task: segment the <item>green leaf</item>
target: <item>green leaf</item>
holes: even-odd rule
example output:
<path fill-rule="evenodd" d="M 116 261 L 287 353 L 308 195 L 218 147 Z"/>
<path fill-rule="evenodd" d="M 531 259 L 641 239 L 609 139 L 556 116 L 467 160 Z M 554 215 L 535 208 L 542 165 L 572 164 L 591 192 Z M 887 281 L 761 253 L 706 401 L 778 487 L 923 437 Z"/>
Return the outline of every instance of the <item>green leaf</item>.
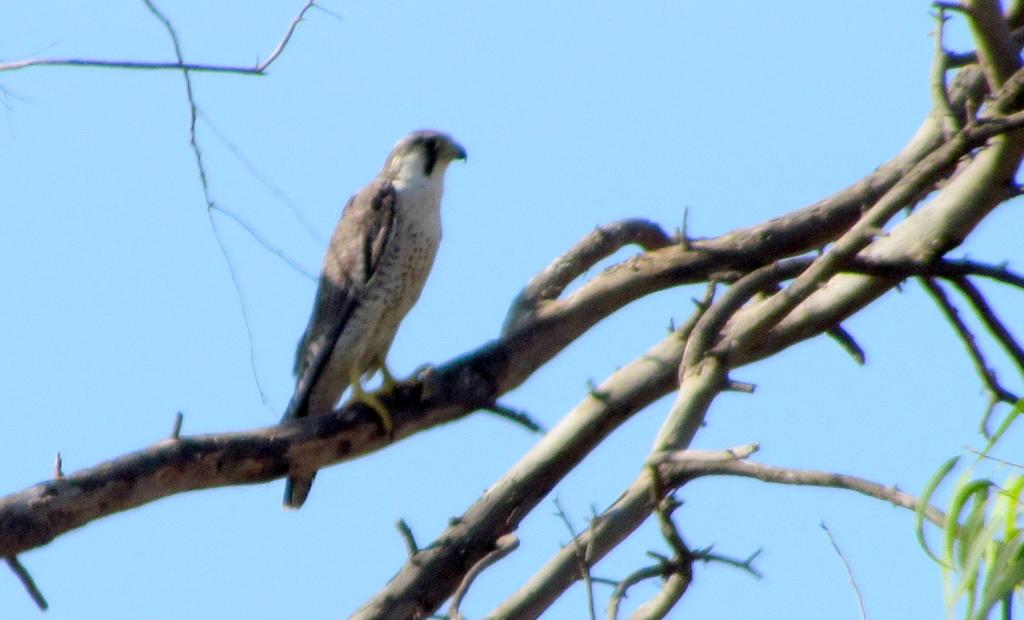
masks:
<path fill-rule="evenodd" d="M 952 457 L 943 464 L 926 485 L 915 510 L 915 534 L 922 549 L 938 564 L 946 566 L 945 562 L 936 555 L 928 545 L 924 531 L 925 513 L 937 488 L 957 465 L 960 457 Z M 947 531 L 952 521 L 947 520 Z"/>

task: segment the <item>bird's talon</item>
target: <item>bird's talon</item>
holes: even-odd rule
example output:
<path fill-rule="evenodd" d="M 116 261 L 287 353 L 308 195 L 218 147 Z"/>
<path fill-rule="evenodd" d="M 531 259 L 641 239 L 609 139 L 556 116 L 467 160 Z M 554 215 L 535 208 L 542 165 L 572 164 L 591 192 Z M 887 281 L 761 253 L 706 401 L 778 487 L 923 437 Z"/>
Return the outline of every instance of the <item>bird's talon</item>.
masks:
<path fill-rule="evenodd" d="M 393 393 L 398 383 L 398 382 L 391 373 L 386 366 L 382 364 L 380 368 L 380 371 L 382 379 L 382 384 L 379 392 L 386 394 Z"/>
<path fill-rule="evenodd" d="M 373 410 L 377 414 L 382 427 L 382 431 L 384 435 L 390 438 L 393 434 L 393 421 L 388 410 L 378 398 L 376 395 L 364 392 L 358 400 Z"/>

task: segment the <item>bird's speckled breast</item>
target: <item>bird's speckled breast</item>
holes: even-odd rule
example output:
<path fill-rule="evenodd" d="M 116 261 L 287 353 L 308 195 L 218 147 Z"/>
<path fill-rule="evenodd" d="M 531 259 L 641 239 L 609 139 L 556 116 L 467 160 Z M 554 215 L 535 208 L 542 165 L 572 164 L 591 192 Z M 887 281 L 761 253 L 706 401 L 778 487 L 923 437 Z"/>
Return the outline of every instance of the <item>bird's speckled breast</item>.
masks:
<path fill-rule="evenodd" d="M 361 332 L 369 335 L 366 342 L 348 344 L 360 350 L 360 369 L 367 374 L 377 369 L 384 361 L 400 323 L 419 298 L 433 264 L 441 238 L 440 202 L 441 188 L 427 183 L 414 186 L 398 187 L 394 230 L 365 295 L 353 319 L 359 322 L 366 321 L 369 328 Z M 336 351 L 346 343 L 339 342 Z"/>

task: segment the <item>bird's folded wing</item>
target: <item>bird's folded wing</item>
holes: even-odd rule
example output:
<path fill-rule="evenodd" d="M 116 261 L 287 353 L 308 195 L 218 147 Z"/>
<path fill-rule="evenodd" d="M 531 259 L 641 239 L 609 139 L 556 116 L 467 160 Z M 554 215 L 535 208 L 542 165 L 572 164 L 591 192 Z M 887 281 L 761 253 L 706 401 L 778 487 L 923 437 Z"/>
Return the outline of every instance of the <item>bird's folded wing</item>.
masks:
<path fill-rule="evenodd" d="M 297 378 L 296 390 L 283 419 L 301 417 L 307 414 L 309 394 L 326 367 L 335 345 L 359 302 L 363 292 L 375 273 L 385 252 L 394 227 L 396 194 L 391 182 L 379 178 L 358 192 L 350 199 L 334 232 L 326 254 L 311 318 L 297 349 L 294 371 Z"/>

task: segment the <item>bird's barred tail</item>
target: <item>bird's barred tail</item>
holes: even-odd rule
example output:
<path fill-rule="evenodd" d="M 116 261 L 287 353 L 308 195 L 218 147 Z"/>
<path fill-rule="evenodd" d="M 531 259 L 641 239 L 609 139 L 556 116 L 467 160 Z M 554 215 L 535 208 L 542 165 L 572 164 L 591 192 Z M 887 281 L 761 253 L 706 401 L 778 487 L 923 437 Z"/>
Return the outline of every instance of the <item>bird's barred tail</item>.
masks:
<path fill-rule="evenodd" d="M 305 501 L 311 489 L 315 475 L 307 477 L 299 477 L 289 476 L 286 481 L 283 503 L 286 508 L 297 509 L 301 507 Z"/>

